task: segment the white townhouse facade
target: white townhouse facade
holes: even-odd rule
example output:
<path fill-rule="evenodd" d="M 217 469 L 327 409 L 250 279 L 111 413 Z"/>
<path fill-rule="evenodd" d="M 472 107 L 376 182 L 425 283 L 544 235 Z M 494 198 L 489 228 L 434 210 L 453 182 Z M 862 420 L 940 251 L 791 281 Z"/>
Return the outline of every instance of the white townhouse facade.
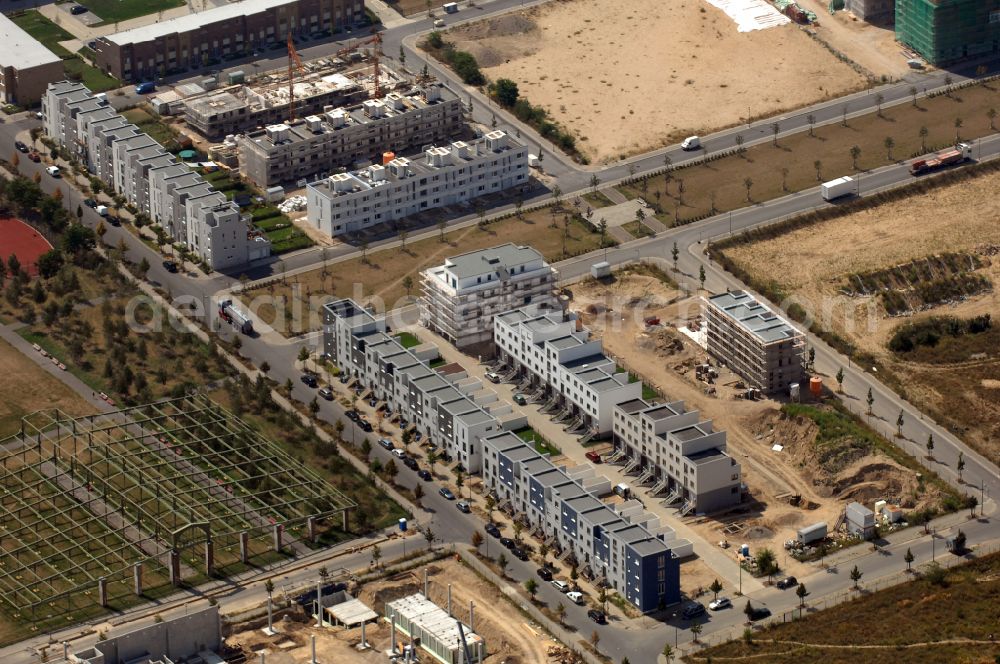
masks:
<path fill-rule="evenodd" d="M 530 305 L 495 316 L 493 335 L 499 361 L 504 365 L 500 371 L 513 371 L 521 384 L 521 390 L 547 401 L 542 411 L 560 411 L 569 422 L 566 428 L 590 436 L 605 436 L 613 431 L 613 409 L 616 404 L 642 397 L 642 383 L 631 376 L 603 353 L 601 340 L 591 340 L 587 330 L 580 325 L 575 313 L 536 305 Z"/>
<path fill-rule="evenodd" d="M 88 170 L 139 211 L 161 225 L 174 240 L 184 243 L 213 270 L 220 270 L 237 267 L 270 254 L 270 242 L 258 233 L 253 233 L 250 217 L 241 213 L 239 208 L 137 127 L 129 123 L 109 106 L 104 95 L 94 95 L 82 84 L 66 81 L 50 84 L 42 101 L 46 133 L 86 163 Z"/>
<path fill-rule="evenodd" d="M 399 156 L 384 164 L 376 164 L 360 170 L 332 175 L 307 186 L 307 214 L 309 222 L 329 236 L 338 236 L 355 233 L 379 224 L 387 223 L 436 208 L 466 203 L 476 198 L 529 184 L 528 155 L 526 146 L 498 129 L 472 142 L 457 141 L 445 147 L 428 147 L 421 158 L 414 160 Z"/>
<path fill-rule="evenodd" d="M 557 556 L 565 556 L 568 562 L 577 564 L 585 576 L 601 581 L 617 591 L 642 612 L 647 613 L 681 602 L 679 558 L 672 550 L 674 543 L 679 550 L 688 542 L 678 540 L 670 528 L 662 528 L 655 535 L 644 524 L 652 526 L 659 522 L 650 515 L 630 509 L 629 516 L 619 513 L 601 501 L 562 468 L 556 466 L 511 432 L 501 432 L 483 438 L 484 453 L 482 474 L 484 486 L 496 496 L 501 507 L 509 504 L 519 519 L 554 545 Z"/>
<path fill-rule="evenodd" d="M 324 354 L 343 372 L 363 385 L 365 390 L 401 417 L 430 441 L 440 446 L 447 455 L 460 461 L 468 473 L 480 472 L 482 457 L 482 437 L 498 431 L 503 427 L 519 427 L 525 423 L 524 417 L 513 417 L 510 405 L 497 400 L 496 394 L 484 389 L 481 382 L 461 371 L 447 373 L 430 368 L 430 362 L 439 355 L 433 347 L 405 348 L 397 338 L 389 334 L 384 318 L 372 314 L 351 300 L 341 300 L 325 304 L 323 334 Z"/>
<path fill-rule="evenodd" d="M 500 313 L 529 304 L 547 304 L 554 308 L 559 304 L 554 292 L 558 273 L 547 263 L 539 252 L 528 246 L 508 243 L 493 247 L 446 258 L 444 264 L 426 269 L 421 273 L 422 293 L 419 303 L 421 324 L 438 333 L 460 348 L 489 341 L 493 338 L 493 317 Z"/>
<path fill-rule="evenodd" d="M 637 485 L 653 483 L 650 490 L 653 495 L 668 492 L 667 502 L 683 501 L 681 512 L 710 513 L 740 504 L 742 496 L 742 476 L 740 464 L 726 452 L 726 432 L 713 430 L 712 421 L 700 418 L 698 411 L 687 411 L 682 401 L 654 405 L 640 398 L 617 404 L 614 409 L 614 437 L 615 451 L 608 460 L 625 464 L 625 471 L 638 473 Z"/>

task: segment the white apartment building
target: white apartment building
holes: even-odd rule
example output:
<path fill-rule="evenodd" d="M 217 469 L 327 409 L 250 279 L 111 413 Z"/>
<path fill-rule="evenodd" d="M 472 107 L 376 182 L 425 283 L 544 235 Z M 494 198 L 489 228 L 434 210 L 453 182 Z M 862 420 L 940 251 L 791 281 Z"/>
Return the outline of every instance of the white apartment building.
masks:
<path fill-rule="evenodd" d="M 388 333 L 384 318 L 375 316 L 350 299 L 325 304 L 323 334 L 324 354 L 343 372 L 364 387 L 363 398 L 374 397 L 430 441 L 438 445 L 448 457 L 457 459 L 469 473 L 479 472 L 482 460 L 482 437 L 506 428 L 518 429 L 526 423 L 525 417 L 513 415 L 509 404 L 498 401 L 496 394 L 484 388 L 481 382 L 462 371 L 438 371 L 430 368 L 429 363 L 439 355 L 433 347 L 405 348 L 399 340 Z"/>
<path fill-rule="evenodd" d="M 521 381 L 521 390 L 537 399 L 547 401 L 542 412 L 556 412 L 556 419 L 569 421 L 565 429 L 590 437 L 610 434 L 613 429 L 613 407 L 620 403 L 642 397 L 642 385 L 603 353 L 601 340 L 590 340 L 589 332 L 581 326 L 574 313 L 536 305 L 531 305 L 494 316 L 494 340 L 501 368 L 497 372 L 514 374 L 514 379 Z"/>
<path fill-rule="evenodd" d="M 483 483 L 498 500 L 498 508 L 505 509 L 509 505 L 515 517 L 552 545 L 557 555 L 577 564 L 584 576 L 601 581 L 619 592 L 642 612 L 647 613 L 681 602 L 679 558 L 690 550 L 690 542 L 679 540 L 671 529 L 658 527 L 658 519 L 638 509 L 617 512 L 594 496 L 562 467 L 557 467 L 511 432 L 500 432 L 484 438 Z"/>
<path fill-rule="evenodd" d="M 383 165 L 377 164 L 358 171 L 336 174 L 307 186 L 308 221 L 329 235 L 339 236 L 358 232 L 376 225 L 386 223 L 440 207 L 466 203 L 481 196 L 528 184 L 528 155 L 526 147 L 504 132 L 496 130 L 473 142 L 456 142 L 447 147 L 430 147 L 417 161 L 400 156 Z"/>
<path fill-rule="evenodd" d="M 706 322 L 708 352 L 725 363 L 731 369 L 742 377 L 749 385 L 766 393 L 786 392 L 792 383 L 799 383 L 806 377 L 803 364 L 804 336 L 792 324 L 744 291 L 737 290 L 719 294 L 702 300 L 704 318 Z"/>
<path fill-rule="evenodd" d="M 614 437 L 615 451 L 608 457 L 607 462 L 625 464 L 625 473 L 637 473 L 636 485 L 651 485 L 650 492 L 655 495 L 667 492 L 667 504 L 683 501 L 681 514 L 690 512 L 707 513 L 727 508 L 739 503 L 742 496 L 741 465 L 726 452 L 726 432 L 713 430 L 711 421 L 702 419 L 696 411 L 686 411 L 682 401 L 655 405 L 639 398 L 617 404 L 614 409 Z"/>
<path fill-rule="evenodd" d="M 442 265 L 429 268 L 422 272 L 422 295 L 419 302 L 421 324 L 438 333 L 460 348 L 491 340 L 493 336 L 493 317 L 503 312 L 530 304 L 546 304 L 554 309 L 559 304 L 554 292 L 558 274 L 536 250 L 530 247 L 509 243 L 446 258 Z"/>
<path fill-rule="evenodd" d="M 115 112 L 102 95 L 94 95 L 82 84 L 64 81 L 50 85 L 43 100 L 46 133 L 87 164 L 88 170 L 140 212 L 147 215 L 177 241 L 187 244 L 211 269 L 218 270 L 237 267 L 270 254 L 270 243 L 259 234 L 253 233 L 249 216 L 242 215 L 238 207 L 164 149 L 154 140 Z"/>

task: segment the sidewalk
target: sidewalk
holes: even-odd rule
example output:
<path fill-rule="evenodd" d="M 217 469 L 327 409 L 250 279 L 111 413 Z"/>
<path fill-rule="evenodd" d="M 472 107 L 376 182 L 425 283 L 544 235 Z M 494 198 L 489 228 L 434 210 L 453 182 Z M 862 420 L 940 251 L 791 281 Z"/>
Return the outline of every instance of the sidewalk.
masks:
<path fill-rule="evenodd" d="M 507 384 L 493 384 L 485 378 L 487 367 L 459 351 L 444 339 L 430 330 L 418 325 L 414 325 L 404 328 L 417 336 L 422 343 L 434 343 L 446 361 L 460 363 L 469 375 L 480 379 L 484 386 L 496 392 L 499 398 L 511 404 L 514 412 L 525 416 L 533 429 L 560 448 L 566 463 L 571 466 L 592 465 L 585 457 L 586 449 L 580 445 L 576 436 L 572 436 L 563 431 L 562 425 L 552 422 L 548 416 L 539 412 L 539 404 L 519 406 L 513 403 L 513 396 L 517 391 L 516 386 Z M 696 554 L 714 571 L 720 576 L 726 586 L 734 589 L 742 585 L 744 594 L 764 588 L 763 584 L 749 574 L 741 574 L 735 559 L 712 543 L 705 540 L 692 529 L 674 515 L 674 510 L 663 507 L 657 499 L 651 497 L 640 489 L 645 507 L 648 512 L 660 518 L 661 523 L 674 529 L 679 539 L 686 539 L 693 543 Z M 600 465 L 595 467 L 598 474 L 607 477 L 614 484 L 621 482 L 631 483 L 631 479 L 623 474 L 619 466 Z M 558 456 L 553 461 L 562 461 Z"/>

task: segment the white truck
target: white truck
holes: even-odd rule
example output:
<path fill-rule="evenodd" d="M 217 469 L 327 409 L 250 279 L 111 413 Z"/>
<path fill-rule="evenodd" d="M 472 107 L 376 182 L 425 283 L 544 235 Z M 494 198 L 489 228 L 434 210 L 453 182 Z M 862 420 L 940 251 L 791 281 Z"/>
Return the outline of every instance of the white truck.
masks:
<path fill-rule="evenodd" d="M 858 184 L 852 177 L 845 176 L 840 178 L 826 182 L 821 185 L 821 194 L 824 200 L 829 201 L 848 195 L 856 195 L 858 192 Z"/>
<path fill-rule="evenodd" d="M 442 5 L 442 9 L 447 13 L 455 13 L 459 11 L 459 5 L 455 2 L 450 2 Z"/>

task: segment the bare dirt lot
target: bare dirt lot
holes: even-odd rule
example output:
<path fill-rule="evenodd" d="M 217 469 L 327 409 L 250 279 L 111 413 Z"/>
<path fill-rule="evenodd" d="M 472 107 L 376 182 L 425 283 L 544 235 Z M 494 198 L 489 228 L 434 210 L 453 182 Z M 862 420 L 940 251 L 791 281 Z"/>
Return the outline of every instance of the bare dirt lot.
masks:
<path fill-rule="evenodd" d="M 748 116 L 759 117 L 841 95 L 862 86 L 865 79 L 794 25 L 738 34 L 735 23 L 721 11 L 699 0 L 676 2 L 638 0 L 625 4 L 611 0 L 573 0 L 557 2 L 450 30 L 445 38 L 473 54 L 489 78 L 511 78 L 532 103 L 540 105 L 577 136 L 579 149 L 594 162 L 608 162 L 658 147 L 683 137 L 745 122 Z"/>
<path fill-rule="evenodd" d="M 428 567 L 430 599 L 442 607 L 447 606 L 447 585 L 451 583 L 454 615 L 468 624 L 469 600 L 475 601 L 474 629 L 486 642 L 489 660 L 511 664 L 546 664 L 549 660 L 546 650 L 557 643 L 529 623 L 511 604 L 497 596 L 497 589 L 481 579 L 467 567 L 453 560 L 442 560 Z M 279 622 L 282 635 L 267 637 L 258 629 L 238 631 L 226 641 L 230 644 L 239 643 L 245 651 L 260 652 L 263 648 L 268 652 L 267 661 L 276 664 L 298 664 L 310 661 L 310 635 L 317 635 L 316 648 L 318 661 L 351 664 L 384 662 L 391 639 L 389 626 L 381 620 L 376 624 L 367 625 L 365 637 L 372 648 L 360 653 L 355 646 L 361 642 L 361 628 L 315 628 L 315 623 Z M 381 581 L 364 585 L 356 597 L 381 615 L 385 602 L 422 592 L 422 569 L 396 575 Z M 396 634 L 404 643 L 409 642 L 402 635 Z"/>
<path fill-rule="evenodd" d="M 706 360 L 707 353 L 674 326 L 699 317 L 698 297 L 686 295 L 647 275 L 628 275 L 608 285 L 589 280 L 573 285 L 571 308 L 580 311 L 586 325 L 603 340 L 605 350 L 662 392 L 668 401 L 683 400 L 688 409 L 696 409 L 713 422 L 714 430 L 726 430 L 729 453 L 739 461 L 753 500 L 736 511 L 690 521 L 690 525 L 709 542 L 749 543 L 754 551 L 763 547 L 782 552 L 784 540 L 794 538 L 796 529 L 824 520 L 831 528 L 848 501 L 857 500 L 870 504 L 877 498 L 914 495 L 917 483 L 915 473 L 878 454 L 853 455 L 842 463 L 820 464 L 816 457 L 817 426 L 807 417 L 787 417 L 774 400 L 749 401 L 737 398 L 739 377 L 720 368 L 720 377 L 711 386 L 696 378 L 693 366 Z M 792 558 L 778 558 L 785 571 L 796 574 L 806 570 Z M 934 491 L 926 491 L 914 502 L 914 506 L 934 503 L 938 497 Z M 662 327 L 647 328 L 643 320 L 651 316 L 661 317 Z M 721 529 L 729 524 L 737 530 L 730 535 Z M 771 448 L 776 442 L 785 448 L 778 453 Z"/>
<path fill-rule="evenodd" d="M 737 264 L 765 282 L 773 281 L 785 292 L 793 295 L 819 322 L 890 367 L 909 397 L 918 407 L 946 423 L 982 452 L 996 459 L 1000 451 L 996 443 L 1000 428 L 1000 411 L 996 407 L 999 392 L 990 379 L 1000 375 L 1000 351 L 994 347 L 955 363 L 904 361 L 885 347 L 898 326 L 940 314 L 965 318 L 1000 311 L 995 285 L 1000 279 L 1000 261 L 996 254 L 1000 245 L 1000 201 L 993 195 L 1000 183 L 1000 174 L 992 173 L 971 180 L 790 232 L 774 239 L 735 246 L 724 251 Z M 944 252 L 968 252 L 984 264 L 973 273 L 987 277 L 994 285 L 994 290 L 907 315 L 890 317 L 876 296 L 848 296 L 841 293 L 848 275 L 891 267 Z"/>

